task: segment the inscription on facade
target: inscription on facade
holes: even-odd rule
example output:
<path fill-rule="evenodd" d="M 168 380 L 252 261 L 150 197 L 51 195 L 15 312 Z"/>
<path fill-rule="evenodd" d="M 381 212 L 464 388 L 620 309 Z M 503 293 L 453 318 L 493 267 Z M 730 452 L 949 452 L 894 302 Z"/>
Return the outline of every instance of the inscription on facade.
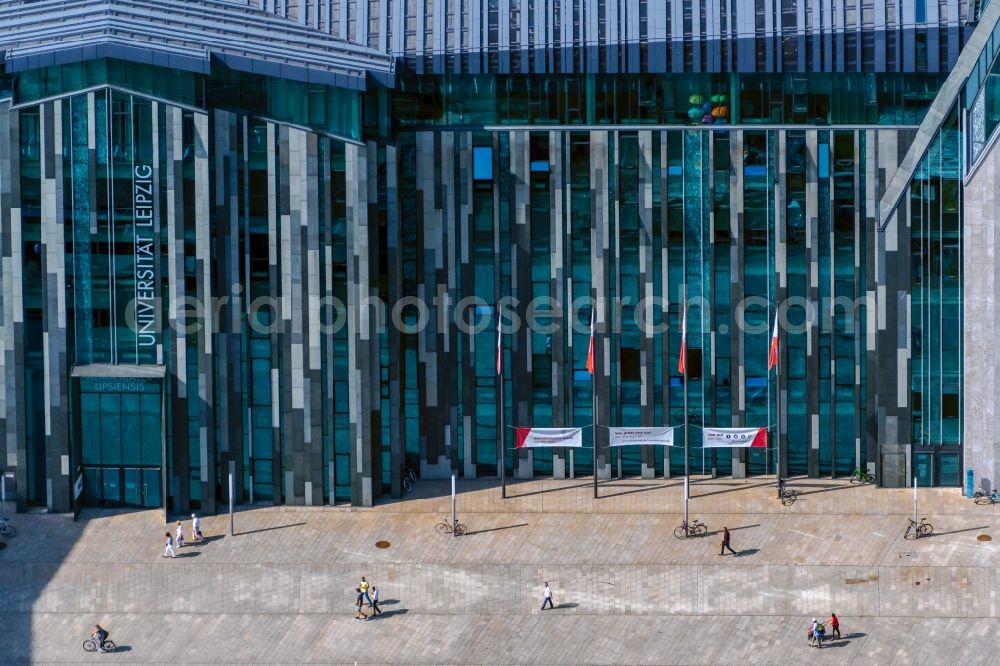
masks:
<path fill-rule="evenodd" d="M 137 165 L 134 169 L 134 233 L 135 311 L 137 344 L 141 347 L 148 347 L 157 345 L 156 306 L 156 223 L 154 211 L 152 168 L 147 165 Z"/>

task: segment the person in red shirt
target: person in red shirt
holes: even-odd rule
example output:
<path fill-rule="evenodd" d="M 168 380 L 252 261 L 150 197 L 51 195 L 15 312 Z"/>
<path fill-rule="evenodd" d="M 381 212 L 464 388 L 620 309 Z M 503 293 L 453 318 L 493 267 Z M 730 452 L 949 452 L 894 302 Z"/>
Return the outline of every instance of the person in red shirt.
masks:
<path fill-rule="evenodd" d="M 835 613 L 831 613 L 831 618 L 829 619 L 827 624 L 829 624 L 831 628 L 831 639 L 835 637 L 837 638 L 841 638 L 839 627 L 839 620 Z"/>

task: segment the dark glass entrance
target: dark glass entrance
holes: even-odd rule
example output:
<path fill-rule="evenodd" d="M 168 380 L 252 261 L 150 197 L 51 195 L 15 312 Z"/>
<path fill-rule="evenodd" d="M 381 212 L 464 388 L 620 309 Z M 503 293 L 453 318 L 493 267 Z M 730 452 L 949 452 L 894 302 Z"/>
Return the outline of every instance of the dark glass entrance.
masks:
<path fill-rule="evenodd" d="M 162 475 L 163 453 L 161 382 L 158 378 L 136 377 L 81 377 L 77 379 L 80 451 L 84 478 L 83 503 L 90 506 L 162 507 Z"/>

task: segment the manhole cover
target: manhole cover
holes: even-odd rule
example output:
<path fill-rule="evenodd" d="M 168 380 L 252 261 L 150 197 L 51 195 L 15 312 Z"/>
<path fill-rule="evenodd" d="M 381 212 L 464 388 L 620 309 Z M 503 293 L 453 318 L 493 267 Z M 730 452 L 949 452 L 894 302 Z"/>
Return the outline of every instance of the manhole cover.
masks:
<path fill-rule="evenodd" d="M 992 541 L 992 537 L 990 535 L 986 534 L 981 534 L 977 536 L 977 540 L 981 542 L 987 542 Z"/>
<path fill-rule="evenodd" d="M 386 549 L 390 547 L 390 541 L 381 540 L 376 542 L 375 546 L 380 549 Z"/>

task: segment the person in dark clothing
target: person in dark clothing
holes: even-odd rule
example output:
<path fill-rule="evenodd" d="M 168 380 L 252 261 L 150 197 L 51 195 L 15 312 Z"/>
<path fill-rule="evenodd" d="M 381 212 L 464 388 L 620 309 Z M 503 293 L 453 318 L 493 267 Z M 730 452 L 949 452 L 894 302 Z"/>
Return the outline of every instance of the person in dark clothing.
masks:
<path fill-rule="evenodd" d="M 367 616 L 362 609 L 365 602 L 364 599 L 364 594 L 359 586 L 356 590 L 357 595 L 356 599 L 357 613 L 354 619 L 361 619 L 368 620 Z"/>
<path fill-rule="evenodd" d="M 719 554 L 720 556 L 725 554 L 725 550 L 728 548 L 731 553 L 735 555 L 738 554 L 730 547 L 730 533 L 727 527 L 723 527 L 723 532 L 720 552 Z"/>

